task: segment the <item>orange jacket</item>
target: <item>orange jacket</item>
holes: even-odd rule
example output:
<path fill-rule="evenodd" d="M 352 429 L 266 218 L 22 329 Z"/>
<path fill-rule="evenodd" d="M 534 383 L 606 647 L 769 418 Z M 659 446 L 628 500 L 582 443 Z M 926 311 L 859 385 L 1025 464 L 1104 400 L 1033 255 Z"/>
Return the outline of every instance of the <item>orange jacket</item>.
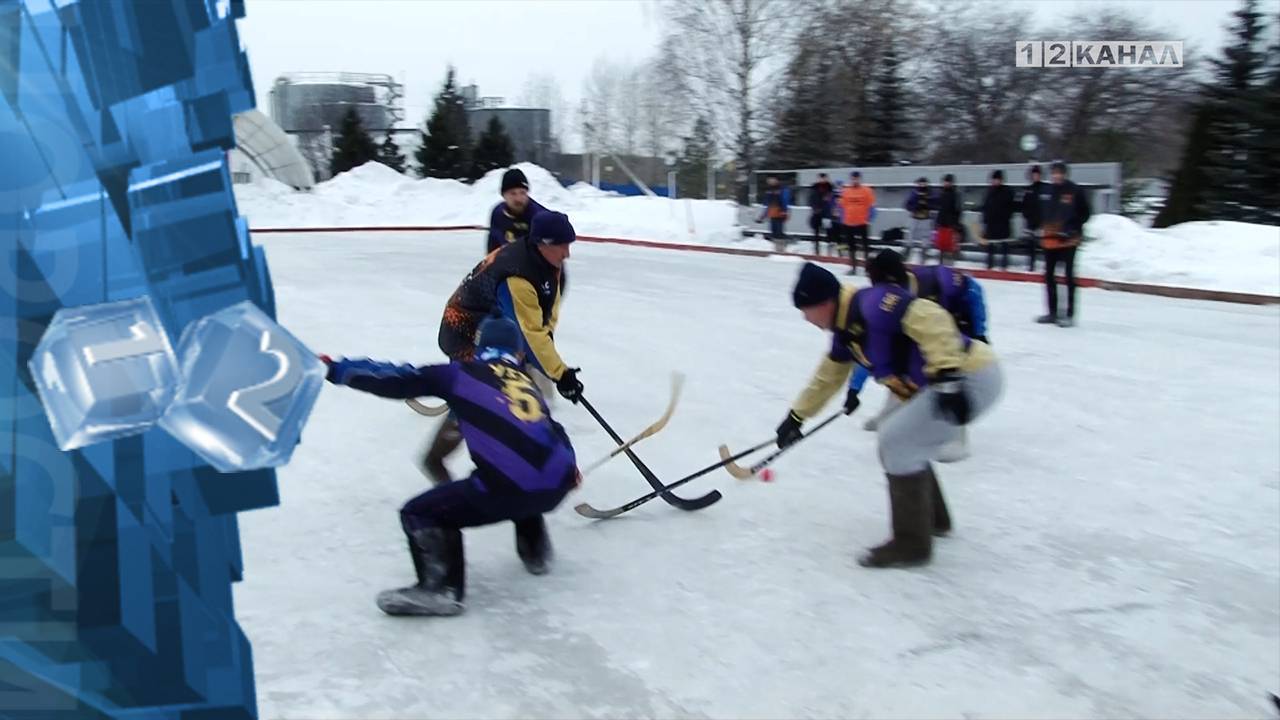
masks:
<path fill-rule="evenodd" d="M 844 188 L 840 198 L 840 202 L 843 213 L 843 224 L 850 226 L 866 225 L 869 221 L 870 208 L 875 204 L 875 194 L 869 186 L 864 184 L 857 186 L 849 185 Z"/>

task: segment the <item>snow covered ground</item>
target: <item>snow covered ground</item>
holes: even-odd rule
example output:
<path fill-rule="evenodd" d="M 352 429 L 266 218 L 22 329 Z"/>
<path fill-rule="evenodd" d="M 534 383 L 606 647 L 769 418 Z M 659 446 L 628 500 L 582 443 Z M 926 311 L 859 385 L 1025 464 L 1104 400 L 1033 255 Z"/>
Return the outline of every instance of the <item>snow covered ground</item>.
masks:
<path fill-rule="evenodd" d="M 559 557 L 550 576 L 530 577 L 517 559 L 510 525 L 467 531 L 469 612 L 451 619 L 391 619 L 374 607 L 374 593 L 412 578 L 396 510 L 425 484 L 414 463 L 436 424 L 393 402 L 330 386 L 321 396 L 292 463 L 280 472 L 282 505 L 240 516 L 246 580 L 235 588 L 238 616 L 253 644 L 261 718 L 932 717 L 1267 717 L 1280 666 L 1280 309 L 1081 291 L 1081 326 L 1070 331 L 1030 323 L 1042 306 L 1039 286 L 989 282 L 993 338 L 1007 374 L 1007 393 L 992 415 L 972 428 L 973 459 L 939 469 L 957 529 L 923 570 L 877 571 L 857 567 L 855 553 L 887 536 L 887 501 L 872 436 L 857 417 L 841 421 L 779 463 L 774 483 L 738 482 L 721 472 L 686 486 L 688 496 L 720 487 L 725 499 L 707 510 L 687 514 L 657 501 L 612 522 L 591 523 L 571 511 L 581 499 L 606 507 L 649 491 L 624 457 L 601 469 L 548 520 Z M 579 245 L 557 340 L 568 362 L 581 366 L 589 398 L 625 436 L 658 417 L 666 401 L 668 371 L 689 374 L 682 404 L 667 429 L 638 448 L 655 472 L 670 480 L 714 461 L 720 441 L 739 447 L 768 438 L 824 349 L 824 337 L 789 306 L 793 262 L 600 245 Z M 259 236 L 271 264 L 282 322 L 316 351 L 422 362 L 438 360 L 436 327 L 446 296 L 477 259 L 478 233 Z M 611 443 L 584 411 L 559 404 L 557 415 L 570 430 L 584 464 L 607 452 Z M 873 389 L 864 410 L 878 409 L 881 391 Z"/>
<path fill-rule="evenodd" d="M 454 180 L 409 178 L 373 161 L 316 186 L 312 192 L 298 192 L 272 179 L 260 179 L 252 184 L 235 186 L 240 213 L 248 217 L 252 228 L 290 228 L 376 226 L 488 225 L 491 210 L 500 200 L 501 171 L 493 171 L 471 186 Z M 530 195 L 544 206 L 569 213 L 579 234 L 678 243 L 749 246 L 767 250 L 771 245 L 762 240 L 744 240 L 736 224 L 736 205 L 727 201 L 674 201 L 664 198 L 628 197 L 602 191 L 583 182 L 566 189 L 546 170 L 528 162 L 517 165 L 530 181 Z"/>
<path fill-rule="evenodd" d="M 1228 222 L 1192 222 L 1164 230 L 1151 230 L 1119 215 L 1097 215 L 1086 228 L 1091 241 L 1080 251 L 1077 272 L 1082 276 L 1108 280 L 1211 289 L 1280 296 L 1280 227 Z M 253 228 L 323 228 L 369 226 L 487 225 L 491 208 L 499 201 L 501 172 L 495 171 L 471 186 L 453 180 L 411 179 L 377 163 L 369 163 L 317 185 L 313 192 L 301 193 L 271 179 L 235 187 L 239 207 Z M 735 206 L 730 202 L 618 196 L 581 183 L 566 190 L 542 167 L 527 163 L 519 165 L 530 181 L 532 196 L 549 207 L 569 213 L 578 232 L 584 235 L 768 250 L 774 245 L 761 238 L 742 238 Z M 808 242 L 795 247 L 807 252 Z"/>

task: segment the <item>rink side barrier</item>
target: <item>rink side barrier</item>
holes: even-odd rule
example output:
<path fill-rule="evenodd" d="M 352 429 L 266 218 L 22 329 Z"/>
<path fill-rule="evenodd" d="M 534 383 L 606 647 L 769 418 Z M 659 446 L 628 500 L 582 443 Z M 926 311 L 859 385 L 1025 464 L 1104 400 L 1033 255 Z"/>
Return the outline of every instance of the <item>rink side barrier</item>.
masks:
<path fill-rule="evenodd" d="M 1076 281 L 1079 287 L 1193 300 L 1203 300 L 1256 305 L 1280 304 L 1280 296 L 1217 290 L 1136 283 L 1079 277 Z M 779 253 L 774 251 L 608 237 L 578 235 L 576 239 L 586 242 L 623 245 L 648 248 L 755 257 L 783 255 L 820 263 L 844 265 L 848 262 L 842 258 L 804 253 Z M 374 226 L 307 228 L 253 228 L 250 233 L 282 233 L 410 232 L 485 231 L 488 227 L 475 225 L 456 225 L 452 226 Z M 1042 275 L 1038 273 L 978 268 L 964 268 L 965 273 L 977 278 L 1013 282 L 1042 283 Z"/>

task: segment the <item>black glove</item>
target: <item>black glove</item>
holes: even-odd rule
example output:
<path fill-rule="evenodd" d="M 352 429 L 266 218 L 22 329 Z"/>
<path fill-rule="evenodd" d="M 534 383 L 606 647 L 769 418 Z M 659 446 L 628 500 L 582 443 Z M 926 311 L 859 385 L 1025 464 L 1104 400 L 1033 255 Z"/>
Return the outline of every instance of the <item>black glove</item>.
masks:
<path fill-rule="evenodd" d="M 860 405 L 859 392 L 857 389 L 851 388 L 848 391 L 844 404 L 844 410 L 846 415 L 851 414 L 857 410 Z"/>
<path fill-rule="evenodd" d="M 781 449 L 786 447 L 794 443 L 803 437 L 801 430 L 803 420 L 792 411 L 778 427 L 776 431 L 777 435 L 777 446 Z"/>
<path fill-rule="evenodd" d="M 983 342 L 985 344 L 990 345 L 992 344 L 988 337 L 984 335 L 979 335 L 977 336 L 973 336 L 973 339 Z"/>
<path fill-rule="evenodd" d="M 962 426 L 968 424 L 970 417 L 970 407 L 969 400 L 965 391 L 962 377 L 955 370 L 947 370 L 939 373 L 934 379 L 930 386 L 936 391 L 936 408 L 940 416 L 953 424 Z"/>
<path fill-rule="evenodd" d="M 578 403 L 581 398 L 584 388 L 582 382 L 576 377 L 581 368 L 568 368 L 562 374 L 556 384 L 559 392 L 561 396 L 573 403 Z"/>

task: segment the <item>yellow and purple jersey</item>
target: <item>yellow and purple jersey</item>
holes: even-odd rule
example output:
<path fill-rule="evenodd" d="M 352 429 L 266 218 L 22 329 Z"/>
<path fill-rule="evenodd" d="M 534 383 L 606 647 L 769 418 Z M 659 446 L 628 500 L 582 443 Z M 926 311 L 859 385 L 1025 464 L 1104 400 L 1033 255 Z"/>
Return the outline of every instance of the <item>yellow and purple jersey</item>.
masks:
<path fill-rule="evenodd" d="M 329 363 L 330 381 L 386 398 L 440 397 L 448 403 L 452 417 L 457 421 L 484 489 L 495 494 L 561 489 L 573 484 L 576 474 L 576 456 L 565 429 L 551 417 L 548 406 L 530 377 L 512 362 L 503 360 L 458 362 L 418 367 L 363 359 L 341 359 Z"/>
<path fill-rule="evenodd" d="M 951 315 L 935 302 L 919 299 L 901 286 L 887 283 L 859 290 L 843 286 L 838 301 L 831 348 L 792 407 L 798 417 L 807 418 L 815 414 L 846 384 L 855 365 L 866 368 L 870 376 L 904 399 L 911 397 L 933 377 L 945 370 L 968 372 L 984 367 L 995 359 L 988 346 L 961 333 Z"/>

